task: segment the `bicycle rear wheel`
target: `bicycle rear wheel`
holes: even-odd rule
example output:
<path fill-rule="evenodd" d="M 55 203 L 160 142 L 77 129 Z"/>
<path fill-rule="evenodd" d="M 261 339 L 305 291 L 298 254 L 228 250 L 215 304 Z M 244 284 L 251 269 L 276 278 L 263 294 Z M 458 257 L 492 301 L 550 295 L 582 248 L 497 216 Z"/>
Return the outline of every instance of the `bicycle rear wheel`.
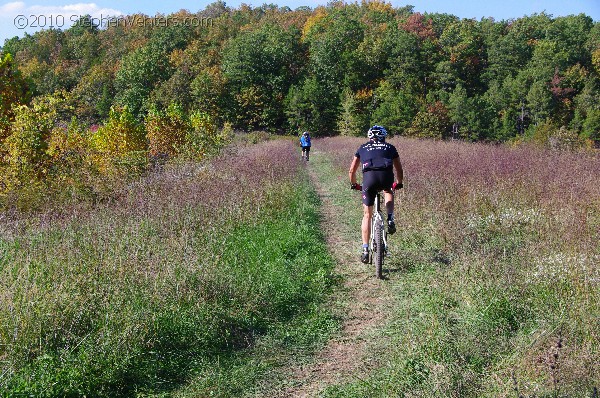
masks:
<path fill-rule="evenodd" d="M 373 258 L 375 264 L 376 272 L 376 277 L 382 280 L 383 276 L 383 266 L 385 253 L 384 240 L 383 233 L 384 235 L 384 227 L 382 222 L 377 222 L 374 229 Z"/>

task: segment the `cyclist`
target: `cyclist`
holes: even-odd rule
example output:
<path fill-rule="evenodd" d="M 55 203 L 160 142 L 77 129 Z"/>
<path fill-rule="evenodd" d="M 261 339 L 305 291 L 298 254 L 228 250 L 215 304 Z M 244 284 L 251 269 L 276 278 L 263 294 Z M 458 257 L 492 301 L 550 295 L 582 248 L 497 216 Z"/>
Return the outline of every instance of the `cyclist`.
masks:
<path fill-rule="evenodd" d="M 309 159 L 309 155 L 311 144 L 311 140 L 309 132 L 305 131 L 302 135 L 300 139 L 300 144 L 302 148 L 302 156 L 307 162 Z"/>
<path fill-rule="evenodd" d="M 362 201 L 363 205 L 362 234 L 362 249 L 361 260 L 364 264 L 369 262 L 369 255 L 368 244 L 370 237 L 370 225 L 375 197 L 378 191 L 383 190 L 385 204 L 388 216 L 387 221 L 387 227 L 389 235 L 395 233 L 396 229 L 394 217 L 394 197 L 393 190 L 402 188 L 403 176 L 403 170 L 397 149 L 392 145 L 385 142 L 387 132 L 384 127 L 374 125 L 368 131 L 369 141 L 361 146 L 355 154 L 349 169 L 349 175 L 352 189 L 361 189 L 361 185 L 357 184 L 356 174 L 358 167 L 362 166 L 363 177 L 362 182 Z M 396 179 L 394 182 L 394 170 Z"/>

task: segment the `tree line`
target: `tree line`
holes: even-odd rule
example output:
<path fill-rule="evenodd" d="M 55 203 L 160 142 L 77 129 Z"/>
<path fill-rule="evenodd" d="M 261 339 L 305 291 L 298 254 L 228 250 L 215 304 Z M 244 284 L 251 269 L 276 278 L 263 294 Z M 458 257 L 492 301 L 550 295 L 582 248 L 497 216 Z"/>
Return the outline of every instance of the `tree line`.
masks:
<path fill-rule="evenodd" d="M 395 7 L 383 1 L 363 1 L 359 3 L 330 2 L 327 6 L 291 8 L 274 5 L 229 7 L 220 0 L 195 13 L 183 10 L 170 15 L 180 21 L 192 17 L 210 19 L 211 23 L 195 26 L 173 23 L 165 26 L 137 23 L 98 26 L 88 15 L 66 30 L 48 30 L 6 40 L 2 48 L 0 122 L 0 140 L 7 137 L 15 115 L 15 104 L 30 105 L 33 98 L 59 95 L 67 105 L 60 115 L 66 123 L 74 117 L 85 125 L 103 124 L 110 118 L 111 111 L 126 109 L 139 123 L 150 115 L 176 108 L 184 114 L 201 113 L 222 127 L 226 122 L 236 129 L 294 133 L 307 129 L 316 135 L 363 134 L 370 124 L 383 124 L 394 134 L 438 138 L 457 137 L 469 140 L 507 141 L 531 138 L 549 141 L 554 137 L 574 141 L 600 139 L 600 24 L 584 14 L 554 18 L 544 13 L 509 20 L 461 19 L 450 14 L 413 12 L 413 6 Z M 148 19 L 146 15 L 132 15 L 127 19 Z"/>

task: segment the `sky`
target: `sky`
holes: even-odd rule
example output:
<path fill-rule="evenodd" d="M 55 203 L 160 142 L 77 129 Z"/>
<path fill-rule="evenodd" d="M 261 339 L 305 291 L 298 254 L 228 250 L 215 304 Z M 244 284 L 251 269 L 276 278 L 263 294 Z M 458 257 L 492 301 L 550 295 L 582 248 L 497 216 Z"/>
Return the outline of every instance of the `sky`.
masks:
<path fill-rule="evenodd" d="M 6 1 L 0 0 L 0 46 L 4 44 L 5 39 L 16 36 L 23 37 L 25 32 L 32 34 L 43 26 L 67 29 L 79 16 L 88 14 L 97 18 L 138 13 L 154 16 L 158 13 L 169 14 L 184 9 L 194 12 L 201 10 L 215 0 L 203 0 L 199 1 L 185 0 L 174 2 L 151 0 L 135 0 L 125 2 L 121 0 L 97 0 L 97 2 L 75 2 L 78 0 L 46 0 Z M 462 18 L 474 18 L 478 20 L 484 17 L 492 17 L 497 20 L 515 19 L 528 15 L 544 12 L 555 17 L 583 13 L 593 18 L 595 22 L 600 22 L 600 0 L 391 0 L 386 0 L 396 7 L 402 7 L 409 4 L 413 6 L 416 12 L 435 12 L 452 14 Z M 272 3 L 294 9 L 301 6 L 315 7 L 319 5 L 326 5 L 327 0 L 225 0 L 228 6 L 235 8 L 242 3 L 259 6 L 265 3 Z"/>

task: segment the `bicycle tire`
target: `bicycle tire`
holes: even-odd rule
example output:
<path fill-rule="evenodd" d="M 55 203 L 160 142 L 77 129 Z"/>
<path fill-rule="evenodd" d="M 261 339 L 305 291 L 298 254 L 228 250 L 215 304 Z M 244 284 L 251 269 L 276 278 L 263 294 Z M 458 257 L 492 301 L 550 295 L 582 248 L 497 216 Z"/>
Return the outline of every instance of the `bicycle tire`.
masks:
<path fill-rule="evenodd" d="M 384 234 L 383 228 L 383 224 L 380 222 L 378 222 L 374 229 L 374 241 L 373 254 L 376 272 L 376 276 L 379 280 L 383 278 L 383 268 L 385 252 L 383 233 Z"/>

